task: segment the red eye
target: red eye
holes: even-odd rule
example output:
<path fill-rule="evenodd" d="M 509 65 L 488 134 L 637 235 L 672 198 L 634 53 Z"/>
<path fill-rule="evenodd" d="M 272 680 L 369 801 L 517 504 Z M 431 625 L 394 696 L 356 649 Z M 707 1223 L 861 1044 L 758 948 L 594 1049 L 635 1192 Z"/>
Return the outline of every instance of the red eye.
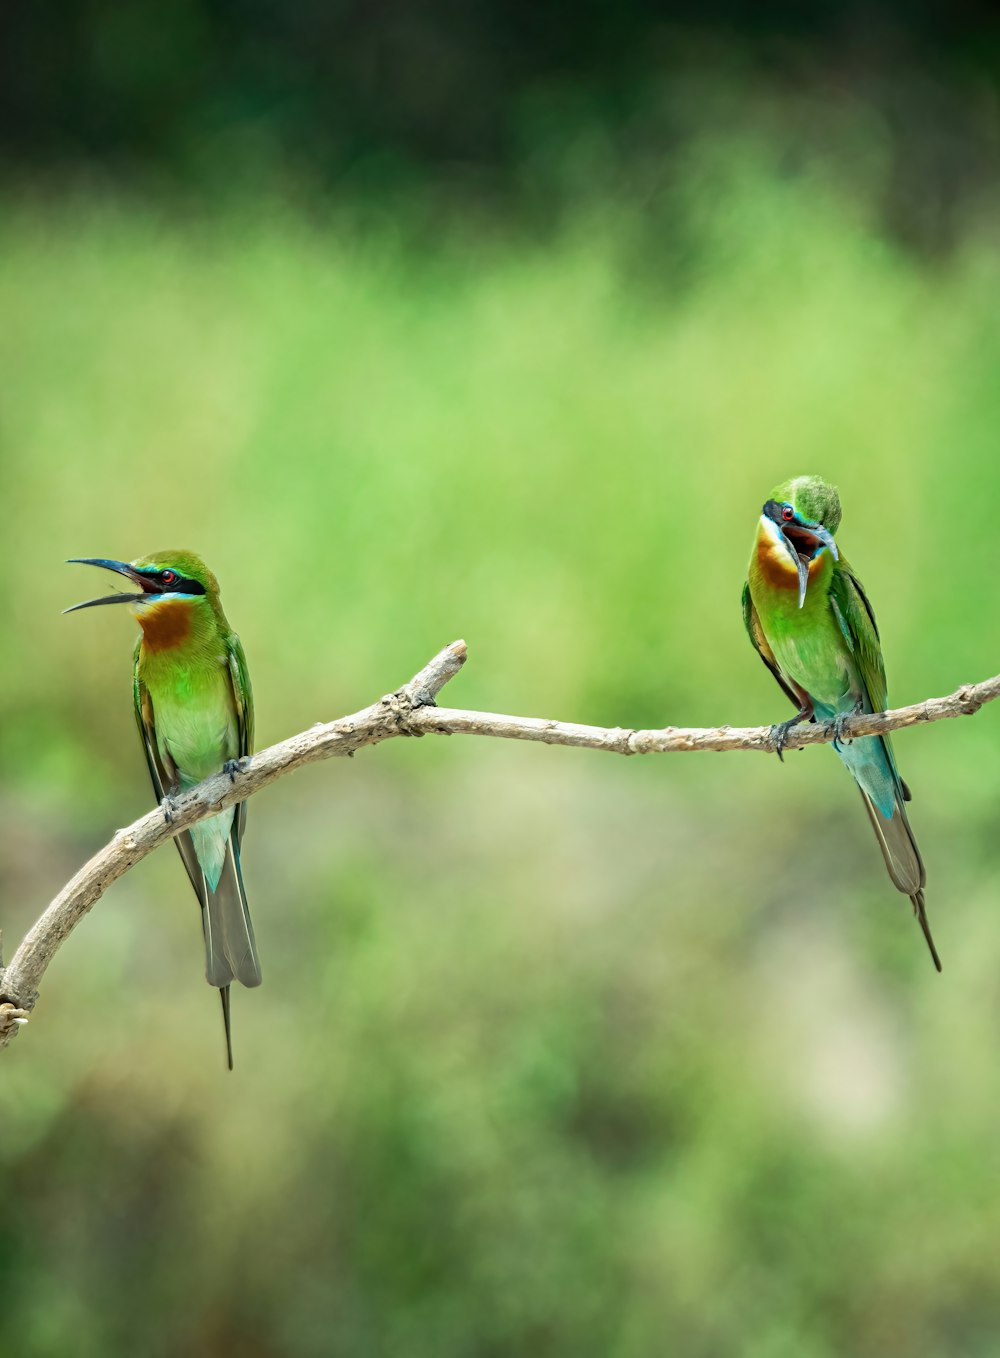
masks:
<path fill-rule="evenodd" d="M 785 505 L 782 510 L 782 519 L 787 522 L 792 520 L 794 516 L 794 510 L 791 506 Z"/>
<path fill-rule="evenodd" d="M 168 569 L 161 572 L 160 575 L 161 581 L 165 584 L 169 585 L 175 582 L 177 578 L 176 573 L 172 570 Z"/>

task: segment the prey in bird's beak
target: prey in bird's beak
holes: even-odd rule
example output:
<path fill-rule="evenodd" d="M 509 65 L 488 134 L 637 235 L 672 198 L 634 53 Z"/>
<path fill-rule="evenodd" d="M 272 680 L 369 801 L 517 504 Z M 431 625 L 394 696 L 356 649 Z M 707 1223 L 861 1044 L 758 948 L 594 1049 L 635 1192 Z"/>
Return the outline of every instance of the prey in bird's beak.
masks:
<path fill-rule="evenodd" d="M 63 610 L 66 613 L 93 606 L 122 603 L 131 603 L 157 591 L 156 582 L 148 577 L 145 577 L 128 563 L 111 559 L 78 558 L 69 560 L 68 564 L 87 564 L 110 570 L 122 575 L 140 587 L 140 594 L 120 592 L 89 600 Z"/>
<path fill-rule="evenodd" d="M 791 504 L 770 500 L 764 504 L 762 512 L 764 518 L 777 526 L 776 536 L 788 554 L 797 571 L 799 583 L 799 607 L 803 608 L 809 580 L 809 565 L 824 548 L 828 549 L 836 562 L 839 558 L 838 550 L 832 535 L 822 524 L 803 519 Z"/>

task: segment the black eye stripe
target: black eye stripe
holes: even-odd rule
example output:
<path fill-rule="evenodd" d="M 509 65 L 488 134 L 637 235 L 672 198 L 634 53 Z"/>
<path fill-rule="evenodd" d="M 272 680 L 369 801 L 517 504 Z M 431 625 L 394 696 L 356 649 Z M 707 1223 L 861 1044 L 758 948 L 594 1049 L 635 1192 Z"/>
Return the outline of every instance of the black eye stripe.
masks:
<path fill-rule="evenodd" d="M 765 502 L 762 512 L 764 516 L 770 519 L 783 529 L 797 526 L 794 506 L 784 502 L 779 502 L 772 499 Z"/>
<path fill-rule="evenodd" d="M 191 578 L 177 575 L 168 587 L 170 592 L 199 595 L 204 595 L 205 591 L 204 586 L 199 582 Z"/>
<path fill-rule="evenodd" d="M 161 571 L 146 570 L 140 573 L 149 578 L 156 587 L 156 592 L 196 595 L 204 595 L 206 591 L 203 585 L 197 580 L 175 573 L 175 578 L 168 583 L 163 581 Z"/>

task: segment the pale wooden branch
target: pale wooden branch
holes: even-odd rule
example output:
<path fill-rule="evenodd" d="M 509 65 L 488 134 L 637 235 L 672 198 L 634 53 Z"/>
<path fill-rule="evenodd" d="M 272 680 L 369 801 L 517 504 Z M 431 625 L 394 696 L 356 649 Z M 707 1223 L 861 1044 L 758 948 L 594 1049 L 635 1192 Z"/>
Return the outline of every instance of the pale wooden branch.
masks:
<path fill-rule="evenodd" d="M 698 728 L 668 727 L 657 729 L 606 728 L 545 719 L 475 712 L 434 706 L 414 711 L 407 721 L 407 734 L 475 735 L 600 750 L 627 755 L 677 752 L 753 750 L 764 753 L 777 753 L 775 726 Z M 881 713 L 861 714 L 844 719 L 842 737 L 847 740 L 866 735 L 883 735 L 907 727 L 978 712 L 983 705 L 1000 697 L 1000 674 L 976 684 L 965 685 L 949 695 Z M 830 742 L 838 737 L 833 723 L 807 723 L 791 728 L 781 746 L 786 751 Z"/>
<path fill-rule="evenodd" d="M 776 753 L 775 727 L 666 728 L 653 730 L 606 728 L 549 720 L 436 707 L 436 695 L 460 670 L 468 655 L 464 641 L 457 641 L 443 650 L 405 686 L 353 715 L 316 725 L 244 760 L 233 781 L 222 772 L 175 799 L 169 819 L 159 806 L 116 834 L 59 893 L 25 937 L 5 970 L 0 964 L 0 1049 L 7 1044 L 37 1002 L 39 981 L 62 942 L 110 885 L 156 848 L 200 820 L 247 799 L 277 779 L 309 763 L 337 755 L 347 755 L 398 736 L 473 735 L 632 754 L 745 750 Z M 883 713 L 854 715 L 843 724 L 842 738 L 849 739 L 973 713 L 1000 696 L 1000 675 L 961 688 L 952 694 Z M 832 724 L 805 724 L 792 729 L 784 742 L 785 750 L 829 742 L 837 736 Z"/>
<path fill-rule="evenodd" d="M 241 762 L 240 770 L 232 779 L 225 773 L 218 774 L 171 801 L 169 818 L 159 806 L 116 834 L 64 887 L 29 931 L 4 970 L 0 968 L 0 1048 L 6 1045 L 37 1002 L 40 979 L 63 941 L 109 886 L 156 848 L 200 820 L 244 800 L 293 769 L 336 755 L 352 755 L 360 747 L 377 744 L 394 736 L 409 734 L 408 720 L 422 705 L 431 704 L 445 683 L 459 672 L 467 657 L 465 642 L 458 640 L 442 651 L 403 688 L 353 715 L 316 725 Z"/>

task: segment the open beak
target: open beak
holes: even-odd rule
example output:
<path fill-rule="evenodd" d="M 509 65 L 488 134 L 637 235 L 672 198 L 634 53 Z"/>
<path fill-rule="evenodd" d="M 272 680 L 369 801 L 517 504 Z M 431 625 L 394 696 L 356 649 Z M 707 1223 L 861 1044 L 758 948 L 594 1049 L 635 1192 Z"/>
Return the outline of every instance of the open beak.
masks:
<path fill-rule="evenodd" d="M 127 563 L 110 559 L 77 558 L 69 560 L 68 564 L 86 564 L 110 570 L 122 575 L 140 587 L 140 594 L 120 592 L 86 601 L 63 610 L 67 613 L 92 606 L 132 602 L 148 592 L 148 582 Z"/>
<path fill-rule="evenodd" d="M 835 562 L 839 560 L 839 552 L 833 536 L 820 524 L 803 521 L 802 527 L 806 533 L 819 541 L 821 545 L 829 550 Z"/>
<path fill-rule="evenodd" d="M 835 562 L 840 558 L 833 536 L 820 524 L 802 520 L 794 520 L 782 526 L 782 537 L 786 548 L 793 560 L 797 570 L 799 583 L 799 609 L 804 606 L 808 584 L 810 563 L 824 546 L 829 550 Z"/>
<path fill-rule="evenodd" d="M 804 606 L 808 585 L 810 563 L 824 547 L 828 549 L 835 561 L 839 560 L 839 554 L 834 538 L 822 524 L 798 518 L 785 522 L 781 515 L 780 508 L 773 500 L 764 505 L 764 515 L 777 525 L 782 544 L 797 571 L 799 584 L 799 608 Z"/>

